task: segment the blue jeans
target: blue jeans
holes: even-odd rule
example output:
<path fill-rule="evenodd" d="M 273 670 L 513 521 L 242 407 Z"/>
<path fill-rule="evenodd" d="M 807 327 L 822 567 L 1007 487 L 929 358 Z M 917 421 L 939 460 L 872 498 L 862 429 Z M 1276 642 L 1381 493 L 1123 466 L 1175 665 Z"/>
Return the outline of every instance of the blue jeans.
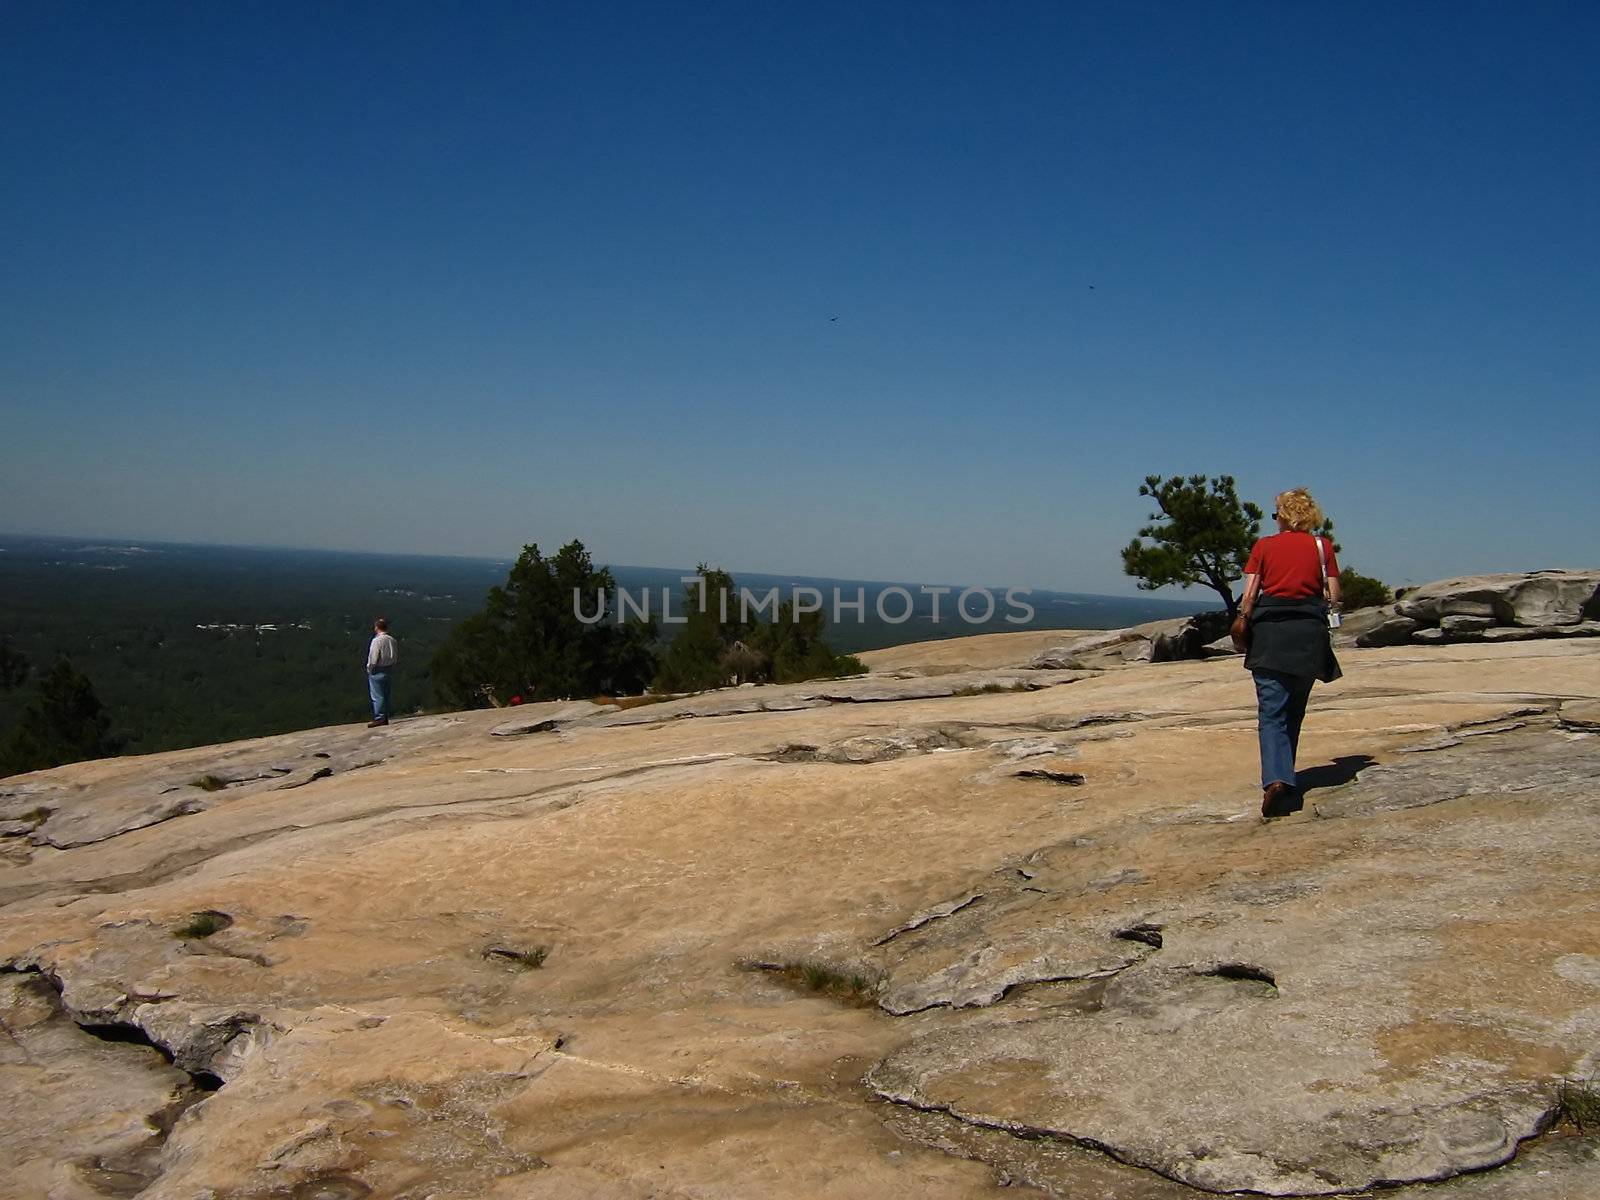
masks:
<path fill-rule="evenodd" d="M 1258 670 L 1253 672 L 1258 700 L 1258 729 L 1263 789 L 1275 781 L 1297 786 L 1295 763 L 1300 733 L 1308 700 L 1315 681 L 1313 677 Z"/>
<path fill-rule="evenodd" d="M 368 675 L 370 696 L 374 719 L 386 719 L 390 716 L 392 691 L 391 672 L 388 668 L 370 671 Z"/>

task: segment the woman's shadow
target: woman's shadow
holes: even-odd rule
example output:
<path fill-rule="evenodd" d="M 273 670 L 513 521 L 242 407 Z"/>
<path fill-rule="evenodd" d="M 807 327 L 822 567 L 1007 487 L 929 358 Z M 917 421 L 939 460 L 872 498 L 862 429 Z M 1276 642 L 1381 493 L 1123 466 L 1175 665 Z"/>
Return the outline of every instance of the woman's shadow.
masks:
<path fill-rule="evenodd" d="M 1303 810 L 1306 794 L 1313 790 L 1330 788 L 1342 785 L 1356 779 L 1360 772 L 1376 764 L 1376 760 L 1370 755 L 1361 754 L 1336 757 L 1331 763 L 1302 769 L 1297 772 L 1298 787 L 1279 806 L 1278 811 L 1272 815 L 1285 815 Z"/>

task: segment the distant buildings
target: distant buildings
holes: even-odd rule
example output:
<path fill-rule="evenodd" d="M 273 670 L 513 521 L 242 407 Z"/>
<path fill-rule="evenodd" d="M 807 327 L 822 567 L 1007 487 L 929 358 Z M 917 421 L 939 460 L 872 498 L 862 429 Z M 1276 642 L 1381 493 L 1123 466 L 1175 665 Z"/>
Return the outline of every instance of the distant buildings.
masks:
<path fill-rule="evenodd" d="M 216 622 L 214 623 L 197 623 L 195 629 L 205 631 L 217 631 L 229 633 L 250 632 L 257 634 L 293 629 L 308 630 L 312 628 L 310 622 L 288 623 L 263 623 L 257 624 Z"/>

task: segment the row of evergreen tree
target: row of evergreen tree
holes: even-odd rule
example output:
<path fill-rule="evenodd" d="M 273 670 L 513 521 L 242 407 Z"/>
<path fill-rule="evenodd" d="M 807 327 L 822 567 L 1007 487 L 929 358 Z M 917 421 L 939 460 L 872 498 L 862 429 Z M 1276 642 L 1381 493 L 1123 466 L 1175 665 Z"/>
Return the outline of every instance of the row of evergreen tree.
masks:
<path fill-rule="evenodd" d="M 638 694 L 649 688 L 657 692 L 683 693 L 736 683 L 791 682 L 864 673 L 865 667 L 856 657 L 836 653 L 823 638 L 825 618 L 821 611 L 796 612 L 792 601 L 780 603 L 770 622 L 744 613 L 734 579 L 727 572 L 701 564 L 683 594 L 679 611 L 684 619 L 663 649 L 656 620 L 619 619 L 617 584 L 608 568 L 596 568 L 582 543 L 573 540 L 547 559 L 536 545 L 525 546 L 503 584 L 490 589 L 483 611 L 459 623 L 429 665 L 439 702 L 450 709 L 520 701 Z M 582 619 L 574 596 L 581 598 Z"/>
<path fill-rule="evenodd" d="M 90 680 L 61 657 L 49 671 L 40 676 L 19 718 L 0 740 L 0 778 L 71 762 L 114 755 L 121 750 L 121 742 L 111 734 L 111 721 L 94 692 Z M 24 685 L 33 671 L 29 660 L 0 639 L 0 689 L 11 690 Z"/>

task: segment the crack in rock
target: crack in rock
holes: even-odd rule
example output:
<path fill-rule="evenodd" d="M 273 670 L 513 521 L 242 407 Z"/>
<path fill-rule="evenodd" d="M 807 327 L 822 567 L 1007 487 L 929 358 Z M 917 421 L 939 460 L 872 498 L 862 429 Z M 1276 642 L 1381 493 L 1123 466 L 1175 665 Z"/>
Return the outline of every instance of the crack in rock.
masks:
<path fill-rule="evenodd" d="M 971 1127 L 1002 1132 L 1022 1141 L 1055 1141 L 1092 1151 L 1126 1166 L 1139 1167 L 1143 1165 L 1119 1155 L 1113 1146 L 1090 1137 L 1078 1136 L 999 1117 L 964 1111 L 949 1103 L 939 1103 L 919 1099 L 913 1093 L 898 1091 L 878 1077 L 878 1068 L 873 1068 L 862 1081 L 880 1098 L 892 1104 L 919 1112 L 944 1115 Z"/>
<path fill-rule="evenodd" d="M 753 756 L 759 760 L 788 763 L 873 764 L 919 754 L 971 749 L 995 751 L 1008 764 L 1046 755 L 1065 758 L 1076 757 L 1077 749 L 1074 743 L 1042 737 L 996 737 L 996 726 L 943 721 L 929 726 L 893 728 L 880 733 L 862 733 L 829 744 L 789 743 L 766 753 Z M 1034 777 L 1026 771 L 1013 773 L 1020 777 Z M 1037 777 L 1047 777 L 1048 773 L 1042 771 Z"/>
<path fill-rule="evenodd" d="M 862 765 L 875 764 L 913 755 L 962 748 L 960 742 L 942 728 L 896 730 L 885 734 L 862 734 L 822 747 L 803 744 L 790 744 L 770 753 L 754 756 L 761 760 L 788 763 L 821 763 Z"/>
<path fill-rule="evenodd" d="M 312 770 L 302 778 L 287 780 L 277 785 L 276 790 L 292 790 L 332 776 L 334 772 L 333 767 L 323 766 Z"/>
<path fill-rule="evenodd" d="M 1450 731 L 1458 733 L 1463 731 L 1477 728 L 1498 726 L 1505 722 L 1527 718 L 1548 716 L 1556 711 L 1557 705 L 1553 702 L 1518 707 L 1492 716 L 1456 723 L 1449 726 Z"/>
<path fill-rule="evenodd" d="M 51 822 L 48 818 L 26 836 L 34 845 L 61 850 L 68 850 L 100 843 L 114 837 L 146 828 L 179 818 L 207 811 L 211 807 L 201 797 L 190 796 L 171 801 L 159 802 L 144 811 L 119 823 L 113 833 L 107 833 L 93 829 L 76 836 L 62 834 L 48 829 Z"/>
<path fill-rule="evenodd" d="M 255 1013 L 233 1007 L 190 1003 L 168 995 L 149 997 L 113 982 L 95 981 L 84 988 L 42 961 L 23 959 L 0 965 L 0 973 L 34 973 L 53 989 L 62 1013 L 80 1028 L 106 1040 L 130 1041 L 153 1046 L 172 1064 L 196 1080 L 227 1081 L 238 1069 L 243 1058 L 255 1047 L 284 1032 Z M 74 999 L 78 990 L 83 990 L 85 1003 Z"/>
<path fill-rule="evenodd" d="M 161 857 L 143 868 L 90 880 L 57 881 L 47 880 L 0 889 L 0 907 L 54 892 L 65 892 L 73 896 L 114 893 L 155 885 L 169 880 L 220 856 L 296 831 L 296 826 L 288 829 L 269 829 L 241 835 L 217 843 L 189 846 Z"/>
<path fill-rule="evenodd" d="M 1552 797 L 1581 794 L 1600 784 L 1600 759 L 1581 742 L 1564 741 L 1545 734 L 1532 754 L 1534 743 L 1529 737 L 1513 738 L 1500 745 L 1476 747 L 1467 753 L 1366 768 L 1357 780 L 1320 794 L 1312 807 L 1315 816 L 1322 818 L 1356 817 L 1431 805 L 1471 796 L 1487 796 L 1539 791 Z"/>
<path fill-rule="evenodd" d="M 612 706 L 596 704 L 590 701 L 556 702 L 527 706 L 526 711 L 490 730 L 490 736 L 500 738 L 557 732 L 592 719 L 614 715 L 619 711 Z"/>
<path fill-rule="evenodd" d="M 1071 683 L 1090 676 L 1080 671 L 1031 671 L 1024 669 L 986 669 L 931 676 L 900 677 L 883 674 L 807 684 L 724 689 L 585 719 L 582 724 L 593 727 L 666 723 L 680 719 L 724 717 L 766 712 L 782 712 L 844 704 L 897 703 L 1008 691 L 1035 691 Z"/>
<path fill-rule="evenodd" d="M 1124 1054 L 1106 1063 L 1080 1031 L 1099 1029 L 1103 1039 L 1173 1038 L 1199 1021 L 1242 1018 L 1276 998 L 1270 972 L 1249 963 L 1220 963 L 1197 967 L 1129 970 L 1115 976 L 1094 1004 L 1051 1010 L 1043 1017 L 1008 1024 L 958 1027 L 916 1041 L 870 1069 L 864 1081 L 880 1098 L 1030 1139 L 1063 1139 L 1208 1192 L 1250 1191 L 1274 1195 L 1322 1195 L 1436 1179 L 1505 1162 L 1519 1142 L 1549 1127 L 1551 1099 L 1533 1097 L 1513 1118 L 1499 1096 L 1471 1089 L 1412 1115 L 1376 1113 L 1350 1126 L 1347 1144 L 1330 1155 L 1311 1154 L 1306 1137 L 1290 1128 L 1265 1130 L 1259 1137 L 1195 1134 L 1145 1111 L 1153 1089 L 1182 1087 L 1178 1078 L 1128 1076 Z M 1212 1100 L 1179 1092 L 1173 1102 L 1207 1113 Z M 1228 1082 L 1214 1078 L 1211 1091 L 1228 1091 Z"/>
<path fill-rule="evenodd" d="M 1085 777 L 1082 773 L 1070 772 L 1047 768 L 1026 768 L 1012 773 L 1012 777 L 1019 779 L 1041 780 L 1067 786 L 1082 786 L 1085 782 Z"/>
<path fill-rule="evenodd" d="M 882 946 L 904 934 L 923 927 L 931 922 L 947 918 L 984 898 L 984 892 L 971 892 L 962 897 L 936 905 L 913 916 L 903 923 L 873 941 L 872 946 Z"/>
<path fill-rule="evenodd" d="M 120 836 L 181 818 L 202 813 L 244 797 L 258 796 L 264 791 L 293 789 L 334 775 L 334 764 L 307 765 L 297 771 L 283 766 L 270 766 L 254 774 L 239 775 L 236 769 L 225 777 L 216 769 L 202 773 L 199 779 L 215 781 L 216 787 L 198 788 L 193 780 L 185 780 L 181 785 L 162 782 L 115 787 L 90 797 L 53 788 L 54 807 L 39 805 L 44 814 L 28 828 L 12 830 L 37 846 L 68 850 L 106 843 Z M 385 758 L 338 763 L 339 769 L 348 771 L 381 764 Z M 315 758 L 332 758 L 324 752 Z"/>
<path fill-rule="evenodd" d="M 1073 742 L 1037 737 L 1026 737 L 1018 739 L 1002 739 L 989 742 L 989 746 L 1001 755 L 1003 759 L 1014 762 L 1042 756 L 1065 758 L 1077 757 L 1078 748 Z"/>
<path fill-rule="evenodd" d="M 1600 732 L 1600 700 L 1590 699 L 1570 699 L 1561 704 L 1558 717 L 1561 728 L 1573 732 Z"/>
<path fill-rule="evenodd" d="M 1019 986 L 1105 978 L 1116 974 L 1141 961 L 1144 953 L 1107 951 L 1075 959 L 1047 951 L 1006 965 L 1004 948 L 987 946 L 923 979 L 891 987 L 879 998 L 879 1007 L 893 1016 L 902 1016 L 942 1007 L 954 1009 L 993 1006 Z"/>
<path fill-rule="evenodd" d="M 1222 962 L 1212 965 L 1194 968 L 1193 973 L 1200 977 L 1211 977 L 1237 981 L 1250 981 L 1264 984 L 1271 989 L 1273 995 L 1277 994 L 1277 982 L 1272 972 L 1255 964 L 1239 962 Z"/>
<path fill-rule="evenodd" d="M 221 1079 L 208 1073 L 184 1070 L 165 1046 L 134 1025 L 84 1020 L 64 1004 L 59 980 L 43 969 L 0 966 L 0 1027 L 25 1064 L 47 1075 L 51 1085 L 32 1098 L 35 1118 L 46 1121 L 39 1134 L 47 1143 L 6 1165 L 24 1179 L 29 1156 L 52 1153 L 49 1140 L 77 1183 L 107 1195 L 135 1195 L 152 1185 L 161 1173 L 161 1155 L 180 1116 L 220 1088 Z M 80 1104 L 70 1103 L 57 1111 L 58 1095 L 92 1088 L 97 1100 L 89 1123 Z"/>
<path fill-rule="evenodd" d="M 1101 726 L 1140 722 L 1171 714 L 1141 711 L 1109 711 L 1075 715 L 1044 716 L 1030 726 L 1049 732 L 1065 732 Z"/>
<path fill-rule="evenodd" d="M 1163 926 L 1148 922 L 1142 922 L 1114 932 L 1112 936 L 1118 939 L 1139 942 L 1158 950 L 1163 947 Z"/>

